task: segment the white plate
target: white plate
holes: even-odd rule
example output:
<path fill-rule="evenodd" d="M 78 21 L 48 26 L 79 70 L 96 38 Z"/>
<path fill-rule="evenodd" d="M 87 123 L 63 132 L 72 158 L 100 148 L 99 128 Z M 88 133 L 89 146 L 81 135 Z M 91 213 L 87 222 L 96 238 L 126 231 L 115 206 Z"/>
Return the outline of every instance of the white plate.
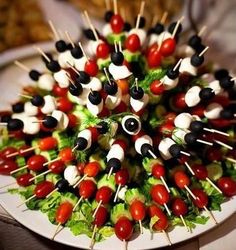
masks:
<path fill-rule="evenodd" d="M 28 210 L 24 207 L 17 208 L 17 205 L 22 201 L 18 195 L 12 195 L 2 190 L 0 192 L 0 203 L 10 215 L 11 215 L 18 221 L 26 227 L 35 232 L 47 238 L 52 237 L 56 227 L 50 223 L 45 215 L 38 211 L 34 211 Z M 0 74 L 0 94 L 1 92 L 0 111 L 4 108 L 10 108 L 9 100 L 18 100 L 17 94 L 19 93 L 23 83 L 30 83 L 29 79 L 26 73 L 19 69 L 14 65 L 10 65 L 3 69 Z M 167 246 L 167 242 L 165 237 L 163 234 L 159 233 L 154 234 L 153 240 L 150 240 L 150 232 L 145 230 L 145 233 L 134 240 L 129 241 L 128 246 L 128 250 L 147 249 L 158 248 Z M 186 232 L 185 228 L 181 227 L 177 227 L 169 233 L 170 239 L 173 244 L 195 237 L 217 226 L 210 219 L 206 225 L 199 225 L 194 229 L 192 234 Z M 90 241 L 88 237 L 82 236 L 75 237 L 68 229 L 64 229 L 56 236 L 55 241 L 75 247 L 84 248 L 88 248 Z M 218 222 L 220 223 L 233 214 L 236 210 L 236 197 L 235 197 L 222 205 L 222 212 L 213 212 Z M 109 250 L 124 249 L 124 244 L 114 236 L 103 242 L 95 244 L 95 249 Z M 39 65 L 38 70 L 43 65 L 38 57 L 32 57 L 22 61 L 30 67 L 37 65 Z M 6 176 L 0 176 L 0 180 L 1 186 L 13 182 L 14 178 Z"/>
<path fill-rule="evenodd" d="M 68 29 L 72 38 L 75 40 L 79 39 L 81 35 L 81 29 L 80 29 L 82 21 L 81 20 L 80 14 L 75 8 L 65 1 L 51 0 L 38 0 L 45 17 L 45 20 L 52 20 L 56 27 L 60 31 L 64 31 Z M 30 56 L 35 54 L 35 48 L 34 50 L 31 44 L 20 47 L 17 47 L 0 53 L 0 67 L 20 58 Z M 48 52 L 54 49 L 54 42 L 50 41 L 37 43 L 35 45 L 43 49 L 43 51 Z M 63 16 L 63 21 L 62 19 Z"/>

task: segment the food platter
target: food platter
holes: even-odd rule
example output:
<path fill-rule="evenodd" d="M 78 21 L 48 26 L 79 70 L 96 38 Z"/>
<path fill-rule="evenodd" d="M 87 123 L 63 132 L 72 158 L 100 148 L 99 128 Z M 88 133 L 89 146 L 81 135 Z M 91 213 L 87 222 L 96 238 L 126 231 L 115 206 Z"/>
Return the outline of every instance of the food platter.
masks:
<path fill-rule="evenodd" d="M 0 192 L 0 203 L 6 211 L 20 223 L 34 232 L 47 238 L 50 238 L 56 227 L 50 223 L 45 215 L 40 212 L 29 210 L 24 206 L 17 208 L 17 206 L 21 200 L 19 196 L 10 194 L 4 188 Z M 17 99 L 17 96 L 22 86 L 30 82 L 26 74 L 12 64 L 2 69 L 0 76 L 0 89 L 2 96 L 0 105 L 1 109 L 9 108 L 9 104 Z M 163 247 L 168 245 L 164 234 L 160 233 L 154 233 L 152 241 L 150 232 L 146 230 L 143 235 L 136 237 L 135 235 L 128 243 L 128 250 L 137 249 L 151 249 Z M 176 227 L 168 232 L 172 243 L 174 244 L 200 235 L 215 227 L 215 223 L 210 219 L 206 225 L 199 225 L 194 229 L 192 233 L 188 233 L 184 227 Z M 57 242 L 75 247 L 87 249 L 91 240 L 86 236 L 79 236 L 75 237 L 68 229 L 64 229 L 59 233 L 55 239 Z M 216 220 L 220 223 L 231 216 L 236 210 L 236 199 L 235 197 L 222 204 L 222 212 L 213 212 Z M 100 249 L 104 250 L 113 249 L 123 249 L 124 247 L 123 243 L 114 236 L 100 243 L 95 244 L 94 249 Z M 34 66 L 39 69 L 42 65 L 37 55 L 29 58 L 21 58 L 22 62 L 30 67 Z M 13 181 L 13 177 L 1 176 L 0 177 L 1 186 L 5 185 Z M 5 87 L 7 82 L 7 88 Z"/>

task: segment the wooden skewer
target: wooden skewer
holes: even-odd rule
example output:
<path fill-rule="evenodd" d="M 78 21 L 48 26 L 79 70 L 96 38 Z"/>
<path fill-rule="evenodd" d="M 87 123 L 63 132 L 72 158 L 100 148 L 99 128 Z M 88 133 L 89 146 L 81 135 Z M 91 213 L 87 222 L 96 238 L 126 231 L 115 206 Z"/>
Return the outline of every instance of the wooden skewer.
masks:
<path fill-rule="evenodd" d="M 222 194 L 222 191 L 210 180 L 207 176 L 206 179 L 209 183 L 211 186 L 212 184 L 212 188 L 213 186 L 218 192 Z"/>
<path fill-rule="evenodd" d="M 162 16 L 160 22 L 163 26 L 164 25 L 166 21 L 168 16 L 168 12 L 166 11 L 165 11 Z"/>
<path fill-rule="evenodd" d="M 184 19 L 186 17 L 182 16 L 177 22 L 174 29 L 172 34 L 172 38 L 174 38 L 177 32 L 179 26 Z"/>
<path fill-rule="evenodd" d="M 128 241 L 124 240 L 123 239 L 124 246 L 124 250 L 128 250 Z"/>
<path fill-rule="evenodd" d="M 25 166 L 18 168 L 17 169 L 10 172 L 11 175 L 18 172 L 19 171 L 23 170 L 29 167 L 28 166 L 27 164 L 26 166 Z"/>
<path fill-rule="evenodd" d="M 198 33 L 198 36 L 201 37 L 203 35 L 207 28 L 207 26 L 203 26 Z"/>
<path fill-rule="evenodd" d="M 173 245 L 172 244 L 169 237 L 168 233 L 164 230 L 162 230 L 162 232 L 165 236 L 167 240 L 169 246 Z"/>
<path fill-rule="evenodd" d="M 121 41 L 118 42 L 119 50 L 121 53 L 122 51 L 122 46 Z"/>
<path fill-rule="evenodd" d="M 100 200 L 92 216 L 94 219 L 95 217 L 97 212 L 102 203 L 102 200 Z"/>
<path fill-rule="evenodd" d="M 30 72 L 30 68 L 25 65 L 17 60 L 15 60 L 14 63 L 16 65 L 23 70 L 27 72 Z"/>
<path fill-rule="evenodd" d="M 97 224 L 95 224 L 92 235 L 91 239 L 90 248 L 91 249 L 93 249 L 94 243 L 95 245 L 95 240 L 94 240 L 96 233 L 97 228 Z"/>
<path fill-rule="evenodd" d="M 148 150 L 148 153 L 155 159 L 157 159 L 157 156 L 151 151 L 153 150 Z"/>
<path fill-rule="evenodd" d="M 188 152 L 182 151 L 180 151 L 180 153 L 187 156 L 191 156 Z"/>
<path fill-rule="evenodd" d="M 55 188 L 54 190 L 49 193 L 46 197 L 46 200 L 48 198 L 54 193 L 58 191 L 58 188 Z"/>
<path fill-rule="evenodd" d="M 16 182 L 12 182 L 14 183 L 7 184 L 3 186 L 0 187 L 0 190 L 6 187 L 12 186 L 13 185 L 18 183 Z"/>
<path fill-rule="evenodd" d="M 176 71 L 179 66 L 181 63 L 183 59 L 181 57 L 173 69 L 173 71 Z"/>
<path fill-rule="evenodd" d="M 169 216 L 171 216 L 171 213 L 166 203 L 165 202 L 164 206 Z"/>
<path fill-rule="evenodd" d="M 68 73 L 66 73 L 66 75 L 70 83 L 76 88 L 76 86 Z"/>
<path fill-rule="evenodd" d="M 103 68 L 105 75 L 110 85 L 112 85 L 112 83 L 111 82 L 106 68 Z"/>
<path fill-rule="evenodd" d="M 106 10 L 109 11 L 111 9 L 110 0 L 105 0 L 105 2 Z"/>
<path fill-rule="evenodd" d="M 144 15 L 145 1 L 142 1 L 140 7 L 140 11 L 139 12 L 140 16 L 143 16 Z"/>
<path fill-rule="evenodd" d="M 40 177 L 45 175 L 46 174 L 50 173 L 51 172 L 50 168 L 49 170 L 43 172 L 35 176 L 28 180 L 31 181 L 32 181 Z"/>
<path fill-rule="evenodd" d="M 188 163 L 188 162 L 185 161 L 184 163 L 185 165 L 191 173 L 193 175 L 195 175 L 194 171 L 192 169 Z"/>
<path fill-rule="evenodd" d="M 60 40 L 60 37 L 52 21 L 50 19 L 48 22 L 51 29 L 53 33 L 55 40 Z"/>
<path fill-rule="evenodd" d="M 0 122 L 0 126 L 7 126 L 9 124 L 6 122 Z"/>
<path fill-rule="evenodd" d="M 138 29 L 139 27 L 141 16 L 139 13 L 137 17 L 135 29 Z"/>
<path fill-rule="evenodd" d="M 180 215 L 180 218 L 184 226 L 187 230 L 189 232 L 190 231 L 188 226 L 187 226 L 186 222 L 183 217 L 184 216 Z"/>
<path fill-rule="evenodd" d="M 49 165 L 49 164 L 59 160 L 62 158 L 60 157 L 58 157 L 54 159 L 44 163 L 43 166 L 45 166 Z"/>
<path fill-rule="evenodd" d="M 73 71 L 79 75 L 80 75 L 80 72 L 68 61 L 65 62 L 70 66 L 70 67 Z M 68 73 L 66 74 L 70 76 Z"/>
<path fill-rule="evenodd" d="M 170 192 L 170 190 L 165 180 L 161 175 L 160 178 L 168 192 L 169 194 Z"/>
<path fill-rule="evenodd" d="M 115 15 L 118 14 L 117 0 L 113 0 L 113 4 L 114 12 Z"/>
<path fill-rule="evenodd" d="M 119 192 L 121 188 L 121 184 L 119 184 L 116 191 L 114 199 L 114 201 L 115 203 L 118 197 Z"/>
<path fill-rule="evenodd" d="M 95 28 L 90 19 L 87 11 L 84 11 L 84 14 L 89 25 L 93 33 L 96 40 L 97 41 L 99 41 L 99 38 Z"/>
<path fill-rule="evenodd" d="M 21 97 L 23 97 L 28 99 L 32 99 L 33 97 L 28 95 L 22 94 L 17 94 Z"/>
<path fill-rule="evenodd" d="M 114 42 L 115 52 L 118 52 L 117 44 L 116 41 Z"/>
<path fill-rule="evenodd" d="M 215 224 L 219 224 L 218 223 L 215 218 L 211 211 L 206 208 L 208 207 L 205 206 L 203 207 L 206 212 L 207 212 L 210 217 L 215 223 Z"/>
<path fill-rule="evenodd" d="M 23 202 L 16 207 L 18 208 L 26 203 L 36 197 L 36 195 L 34 195 L 30 197 Z"/>
<path fill-rule="evenodd" d="M 225 159 L 231 162 L 236 164 L 236 160 L 232 158 L 228 157 L 225 157 Z"/>
<path fill-rule="evenodd" d="M 80 198 L 73 208 L 73 211 L 75 211 L 78 206 L 83 199 L 82 195 Z"/>
<path fill-rule="evenodd" d="M 51 239 L 52 240 L 54 240 L 55 236 L 58 234 L 60 226 L 61 226 L 61 224 L 60 222 L 57 226 L 55 231 Z"/>
<path fill-rule="evenodd" d="M 213 141 L 220 145 L 224 147 L 230 149 L 228 150 L 233 150 L 233 147 L 218 140 L 215 140 Z"/>
<path fill-rule="evenodd" d="M 209 48 L 209 46 L 207 46 L 199 55 L 199 57 L 203 56 Z"/>
<path fill-rule="evenodd" d="M 110 176 L 111 176 L 113 171 L 113 167 L 111 167 L 107 176 L 107 180 L 109 180 Z"/>
<path fill-rule="evenodd" d="M 37 50 L 48 62 L 50 62 L 50 58 L 48 57 L 40 47 L 33 46 L 33 48 Z"/>
<path fill-rule="evenodd" d="M 138 91 L 138 78 L 135 78 L 135 86 Z"/>
<path fill-rule="evenodd" d="M 83 54 L 87 61 L 89 60 L 85 52 L 81 43 L 82 42 L 77 43 L 79 44 L 79 48 L 80 47 Z"/>
<path fill-rule="evenodd" d="M 77 183 L 73 185 L 73 188 L 75 188 L 89 175 L 86 174 L 80 179 L 79 180 Z"/>
<path fill-rule="evenodd" d="M 142 221 L 141 220 L 137 221 L 139 222 L 140 232 L 142 235 L 143 233 Z"/>
<path fill-rule="evenodd" d="M 213 146 L 213 143 L 203 140 L 199 139 L 196 140 L 196 141 L 203 144 L 211 146 Z"/>
<path fill-rule="evenodd" d="M 68 31 L 65 31 L 65 34 L 68 40 L 71 44 L 74 49 L 75 47 L 75 45 L 73 41 L 71 36 L 70 35 Z"/>
<path fill-rule="evenodd" d="M 184 187 L 186 190 L 191 196 L 195 201 L 196 199 L 196 197 L 192 192 L 186 184 Z"/>

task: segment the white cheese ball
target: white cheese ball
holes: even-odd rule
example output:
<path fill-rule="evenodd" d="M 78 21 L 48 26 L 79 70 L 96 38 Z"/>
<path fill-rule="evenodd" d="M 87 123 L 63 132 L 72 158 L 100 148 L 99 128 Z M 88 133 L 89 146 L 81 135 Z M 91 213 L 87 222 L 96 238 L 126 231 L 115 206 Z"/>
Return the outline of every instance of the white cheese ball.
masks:
<path fill-rule="evenodd" d="M 56 129 L 61 131 L 65 130 L 68 126 L 69 122 L 69 119 L 67 115 L 63 112 L 59 110 L 55 110 L 53 111 L 51 116 L 55 118 L 58 122 Z"/>
<path fill-rule="evenodd" d="M 128 66 L 123 65 L 119 66 L 116 66 L 116 65 L 112 63 L 110 64 L 108 69 L 114 80 L 124 79 L 128 77 L 132 74 L 127 67 Z"/>
<path fill-rule="evenodd" d="M 85 150 L 91 147 L 92 143 L 92 135 L 90 130 L 88 129 L 84 129 L 83 131 L 79 132 L 77 137 L 81 137 L 87 140 L 87 148 L 86 146 Z"/>
<path fill-rule="evenodd" d="M 48 73 L 46 73 L 42 74 L 39 78 L 37 84 L 38 82 L 38 87 L 45 90 L 50 91 L 52 91 L 53 87 L 55 83 L 55 80 L 52 75 Z"/>
<path fill-rule="evenodd" d="M 26 102 L 24 105 L 24 113 L 25 111 L 26 115 L 31 116 L 36 116 L 38 113 L 38 107 L 34 106 L 31 102 Z"/>
<path fill-rule="evenodd" d="M 222 89 L 218 80 L 215 80 L 211 82 L 208 84 L 208 87 L 212 89 L 214 91 L 215 95 L 217 95 L 221 94 L 224 90 Z"/>
<path fill-rule="evenodd" d="M 159 35 L 158 40 L 158 45 L 161 46 L 163 41 L 165 41 L 167 39 L 172 37 L 172 34 L 167 31 L 164 31 Z"/>
<path fill-rule="evenodd" d="M 69 87 L 70 83 L 68 76 L 67 77 L 68 73 L 64 70 L 62 68 L 61 70 L 55 73 L 53 74 L 55 75 L 53 75 L 55 79 L 58 83 L 58 84 L 61 88 L 65 88 Z"/>
<path fill-rule="evenodd" d="M 121 161 L 121 163 L 124 159 L 125 154 L 123 148 L 118 144 L 113 144 L 110 149 L 106 157 L 108 162 L 111 158 L 115 158 Z"/>
<path fill-rule="evenodd" d="M 94 114 L 92 115 L 97 116 L 103 109 L 104 103 L 102 99 L 101 102 L 97 105 L 92 104 L 89 100 L 88 98 L 87 101 L 87 107 L 91 114 Z"/>
<path fill-rule="evenodd" d="M 120 192 L 119 190 L 118 197 L 119 199 L 124 201 L 125 199 L 125 194 L 128 189 L 128 187 L 127 186 L 123 186 L 122 188 L 121 186 Z"/>
<path fill-rule="evenodd" d="M 185 129 L 181 129 L 177 128 L 178 129 L 174 129 L 172 133 L 172 139 L 177 143 L 186 144 L 185 139 L 185 135 L 191 131 Z"/>
<path fill-rule="evenodd" d="M 71 186 L 76 184 L 79 180 L 81 178 L 79 172 L 77 168 L 78 167 L 74 165 L 70 165 L 66 167 L 64 171 L 64 179 L 66 179 Z"/>
<path fill-rule="evenodd" d="M 186 44 L 184 44 L 178 47 L 178 54 L 180 54 L 186 57 L 191 57 L 194 53 L 195 55 L 195 52 L 193 48 Z"/>
<path fill-rule="evenodd" d="M 89 83 L 87 84 L 81 84 L 83 88 L 90 89 L 88 90 L 92 89 L 94 91 L 100 91 L 102 88 L 102 84 L 100 80 L 96 77 L 92 77 L 89 79 L 91 79 Z"/>
<path fill-rule="evenodd" d="M 117 93 L 114 95 L 107 95 L 106 99 L 105 100 L 105 106 L 110 110 L 112 110 L 116 108 L 120 103 L 122 99 L 120 98 L 122 98 L 122 94 L 120 88 L 118 88 Z"/>
<path fill-rule="evenodd" d="M 142 154 L 141 152 L 141 148 L 143 145 L 144 144 L 150 144 L 152 147 L 153 143 L 153 142 L 150 136 L 146 135 L 139 137 L 135 142 L 135 149 L 137 153 Z"/>
<path fill-rule="evenodd" d="M 85 65 L 87 61 L 86 57 L 82 56 L 84 57 L 82 57 L 78 59 L 74 58 L 74 65 L 76 69 L 80 71 L 84 71 Z"/>
<path fill-rule="evenodd" d="M 114 32 L 113 31 L 111 27 L 110 23 L 105 23 L 107 24 L 103 25 L 102 32 L 103 36 L 106 37 L 110 34 Z"/>
<path fill-rule="evenodd" d="M 24 125 L 23 130 L 24 133 L 26 134 L 33 135 L 39 133 L 40 129 L 40 123 L 39 123 L 37 118 L 33 116 L 29 117 L 25 117 L 23 120 Z"/>
<path fill-rule="evenodd" d="M 169 78 L 166 74 L 161 81 L 163 83 L 165 90 L 169 90 L 174 88 L 178 85 L 179 79 L 180 78 L 173 79 Z"/>
<path fill-rule="evenodd" d="M 191 62 L 191 58 L 189 57 L 185 58 L 184 58 L 181 63 L 180 65 L 179 72 L 182 73 L 183 73 L 195 76 L 197 75 L 197 68 L 192 65 Z"/>
<path fill-rule="evenodd" d="M 216 103 L 212 103 L 210 104 L 206 107 L 206 108 L 204 112 L 205 117 L 209 119 L 215 119 L 220 118 L 220 113 L 223 109 L 223 108 L 220 104 Z"/>
<path fill-rule="evenodd" d="M 168 138 L 164 138 L 159 144 L 158 148 L 161 155 L 164 160 L 168 160 L 172 158 L 171 153 L 170 155 L 169 148 L 174 144 L 176 144 L 172 139 Z"/>
<path fill-rule="evenodd" d="M 198 86 L 193 86 L 195 87 L 192 87 L 186 92 L 185 97 L 185 103 L 186 103 L 188 107 L 193 107 L 197 105 L 201 100 L 199 94 L 201 90 L 202 89 Z"/>
<path fill-rule="evenodd" d="M 57 103 L 56 105 L 56 100 L 53 96 L 49 95 L 47 95 L 43 97 L 44 99 L 44 104 L 41 108 L 41 112 L 44 114 L 49 114 L 53 112 L 55 109 L 56 111 Z"/>
<path fill-rule="evenodd" d="M 183 112 L 184 113 L 181 113 L 177 116 L 176 116 L 174 120 L 174 124 L 177 128 L 188 129 L 190 125 L 190 124 L 193 120 L 192 116 L 191 115 L 191 114 Z"/>
<path fill-rule="evenodd" d="M 72 55 L 71 54 L 70 50 L 67 50 L 67 51 L 60 53 L 59 52 L 58 58 L 58 62 L 62 69 L 63 68 L 68 68 L 69 64 L 68 66 L 68 63 L 72 65 L 74 65 L 74 59 Z"/>
<path fill-rule="evenodd" d="M 149 38 L 148 45 L 150 46 L 156 43 L 158 44 L 159 35 L 158 35 L 154 33 L 150 35 Z"/>

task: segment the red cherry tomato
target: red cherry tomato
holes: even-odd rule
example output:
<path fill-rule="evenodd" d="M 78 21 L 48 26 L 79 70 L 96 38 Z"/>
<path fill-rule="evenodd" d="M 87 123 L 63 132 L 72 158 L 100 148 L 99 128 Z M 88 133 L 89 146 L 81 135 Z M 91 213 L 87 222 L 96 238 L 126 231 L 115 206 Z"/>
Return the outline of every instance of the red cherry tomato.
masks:
<path fill-rule="evenodd" d="M 236 195 L 236 180 L 235 182 L 232 178 L 228 177 L 221 177 L 217 182 L 218 187 L 220 188 L 224 195 L 225 195 L 229 197 L 230 197 L 234 195 Z"/>
<path fill-rule="evenodd" d="M 18 166 L 16 162 L 12 160 L 4 160 L 0 165 L 0 174 L 3 175 L 10 175 L 10 172 L 15 170 L 19 167 Z"/>
<path fill-rule="evenodd" d="M 138 200 L 135 201 L 131 204 L 129 209 L 133 219 L 137 221 L 142 220 L 145 218 L 146 213 L 146 209 L 144 203 Z"/>
<path fill-rule="evenodd" d="M 44 198 L 50 193 L 54 190 L 54 186 L 52 182 L 47 181 L 43 181 L 38 184 L 37 185 L 34 191 L 34 193 L 36 196 L 36 197 L 40 199 L 40 198 Z"/>
<path fill-rule="evenodd" d="M 128 111 L 127 110 L 127 104 L 126 106 L 125 102 L 121 101 L 119 105 L 112 111 L 117 114 L 120 113 Z"/>
<path fill-rule="evenodd" d="M 110 21 L 110 24 L 112 29 L 114 33 L 121 33 L 123 29 L 124 26 L 124 22 L 122 18 L 119 14 L 114 14 L 116 15 L 113 15 Z"/>
<path fill-rule="evenodd" d="M 85 66 L 84 71 L 88 74 L 93 77 L 97 75 L 98 73 L 98 69 L 99 71 L 97 63 L 93 60 L 89 59 L 85 64 Z"/>
<path fill-rule="evenodd" d="M 146 57 L 147 56 L 151 53 L 156 50 L 158 50 L 158 46 L 159 47 L 157 43 L 152 44 L 150 47 L 147 48 L 145 55 L 146 53 Z"/>
<path fill-rule="evenodd" d="M 192 169 L 195 174 L 195 177 L 200 180 L 203 180 L 207 178 L 208 174 L 207 170 L 205 166 L 198 164 L 194 164 L 196 165 L 191 166 Z"/>
<path fill-rule="evenodd" d="M 74 160 L 74 156 L 71 148 L 67 147 L 63 149 L 59 152 L 59 156 L 61 160 L 65 163 L 67 163 L 73 160 Z"/>
<path fill-rule="evenodd" d="M 168 123 L 174 123 L 174 121 L 176 117 L 176 113 L 172 112 L 170 112 L 166 114 L 165 117 L 165 121 Z"/>
<path fill-rule="evenodd" d="M 161 55 L 159 51 L 160 50 L 156 50 L 154 51 L 148 55 L 147 61 L 149 68 L 155 68 L 160 66 L 161 62 Z"/>
<path fill-rule="evenodd" d="M 72 204 L 68 202 L 65 202 L 61 204 L 60 205 L 57 210 L 56 213 L 56 219 L 57 223 L 59 223 L 63 224 L 67 222 L 70 218 L 72 214 L 73 210 L 73 208 Z"/>
<path fill-rule="evenodd" d="M 102 118 L 106 117 L 110 115 L 110 110 L 108 108 L 104 106 L 102 110 L 98 115 L 101 119 Z"/>
<path fill-rule="evenodd" d="M 98 225 L 96 226 L 99 227 L 103 226 L 106 222 L 108 218 L 108 213 L 107 209 L 103 206 L 100 206 L 97 211 L 93 222 L 94 225 Z"/>
<path fill-rule="evenodd" d="M 188 209 L 187 204 L 180 198 L 175 198 L 172 202 L 171 208 L 174 214 L 174 215 L 178 216 L 182 215 L 183 217 L 186 213 L 187 215 Z"/>
<path fill-rule="evenodd" d="M 79 188 L 79 195 L 85 199 L 91 198 L 95 193 L 96 189 L 96 185 L 93 181 L 89 180 L 84 180 L 80 183 Z"/>
<path fill-rule="evenodd" d="M 117 139 L 112 143 L 115 144 L 119 144 L 122 148 L 125 152 L 126 151 L 128 146 L 126 141 L 121 139 Z"/>
<path fill-rule="evenodd" d="M 63 161 L 62 160 L 58 160 L 56 161 L 55 161 L 49 164 L 48 169 L 50 169 L 52 173 L 56 174 L 60 174 L 64 171 L 65 167 L 65 165 Z"/>
<path fill-rule="evenodd" d="M 23 147 L 22 145 L 18 151 L 19 152 L 19 156 L 26 157 L 27 157 L 32 155 L 34 151 L 32 150 L 24 152 L 26 150 L 30 148 L 31 148 L 31 147 L 27 145 L 23 145 Z"/>
<path fill-rule="evenodd" d="M 134 53 L 135 52 L 139 50 L 141 46 L 141 43 L 139 38 L 137 34 L 132 34 L 130 35 L 129 35 L 125 41 L 125 48 Z"/>
<path fill-rule="evenodd" d="M 171 136 L 173 131 L 175 128 L 174 124 L 169 122 L 166 122 L 162 124 L 158 127 L 159 132 L 163 135 L 167 136 Z"/>
<path fill-rule="evenodd" d="M 176 173 L 175 171 L 174 178 L 175 182 L 178 187 L 182 189 L 186 187 L 184 186 L 189 186 L 190 182 L 190 180 L 188 176 L 182 171 L 177 171 Z"/>
<path fill-rule="evenodd" d="M 84 174 L 90 177 L 94 177 L 97 176 L 97 175 L 99 172 L 101 168 L 101 167 L 99 163 L 95 161 L 91 162 L 90 162 L 86 165 L 85 166 L 84 170 Z"/>
<path fill-rule="evenodd" d="M 162 205 L 166 204 L 169 200 L 170 197 L 169 194 L 164 185 L 158 184 L 156 185 L 154 185 L 151 190 L 151 196 L 154 201 L 161 205 Z"/>
<path fill-rule="evenodd" d="M 231 121 L 227 119 L 223 119 L 219 118 L 220 119 L 209 119 L 209 121 L 212 125 L 213 127 L 218 128 L 223 128 L 227 127 L 231 125 Z"/>
<path fill-rule="evenodd" d="M 204 112 L 205 108 L 204 105 L 198 105 L 194 107 L 190 110 L 192 110 L 191 114 L 194 115 L 196 115 L 200 117 L 204 117 Z"/>
<path fill-rule="evenodd" d="M 8 155 L 13 154 L 11 153 L 16 153 L 17 151 L 18 150 L 14 147 L 9 146 L 9 147 L 4 148 L 1 152 L 1 157 L 4 159 L 8 159 L 7 156 Z"/>
<path fill-rule="evenodd" d="M 84 169 L 86 165 L 86 163 L 78 163 L 77 166 L 78 172 L 79 170 L 80 175 L 83 175 L 84 173 Z"/>
<path fill-rule="evenodd" d="M 199 208 L 205 208 L 203 207 L 207 206 L 208 202 L 208 197 L 207 195 L 203 190 L 199 189 L 192 189 L 192 193 L 196 196 L 196 200 L 193 199 L 193 201 L 194 205 L 198 207 Z"/>
<path fill-rule="evenodd" d="M 167 38 L 169 39 L 164 40 L 161 45 L 160 50 L 161 54 L 165 57 L 172 55 L 174 52 L 176 47 L 176 43 L 175 39 L 171 38 Z"/>
<path fill-rule="evenodd" d="M 148 207 L 148 214 L 151 219 L 153 216 L 157 216 L 158 217 L 158 221 L 153 225 L 153 229 L 157 231 L 161 231 L 166 229 L 168 226 L 168 219 L 166 215 L 164 213 L 159 207 L 155 205 L 152 205 Z"/>
<path fill-rule="evenodd" d="M 151 83 L 150 87 L 150 91 L 153 93 L 151 94 L 158 95 L 164 94 L 163 93 L 165 90 L 164 85 L 159 81 L 161 80 L 155 80 Z"/>
<path fill-rule="evenodd" d="M 87 128 L 91 131 L 92 139 L 92 141 L 97 141 L 99 134 L 98 130 L 96 129 L 98 128 L 92 127 Z"/>
<path fill-rule="evenodd" d="M 43 170 L 44 166 L 44 163 L 48 162 L 47 161 L 47 160 L 44 156 L 40 155 L 34 155 L 30 157 L 27 162 L 28 168 L 28 169 L 38 172 L 36 171 L 40 171 Z"/>
<path fill-rule="evenodd" d="M 21 186 L 25 187 L 30 185 L 34 182 L 29 180 L 34 177 L 32 176 L 34 175 L 27 173 L 25 174 L 24 174 L 16 178 L 17 183 L 20 187 Z"/>
<path fill-rule="evenodd" d="M 116 172 L 115 176 L 115 180 L 117 185 L 121 185 L 123 186 L 128 182 L 129 178 L 129 174 L 127 170 L 128 169 L 123 169 L 119 170 L 118 172 Z"/>
<path fill-rule="evenodd" d="M 206 155 L 206 156 L 208 160 L 213 162 L 214 161 L 221 161 L 222 159 L 222 153 L 220 149 L 218 148 L 211 147 L 207 150 Z"/>
<path fill-rule="evenodd" d="M 127 240 L 130 239 L 133 233 L 133 226 L 131 222 L 131 221 L 126 218 L 120 218 L 115 225 L 115 233 L 118 238 L 123 241 L 123 240 Z"/>
<path fill-rule="evenodd" d="M 164 177 L 165 175 L 165 169 L 163 165 L 157 163 L 153 165 L 152 168 L 152 175 L 157 178 L 159 179 L 160 177 Z"/>
<path fill-rule="evenodd" d="M 69 124 L 68 126 L 71 128 L 77 127 L 76 126 L 78 122 L 78 120 L 77 116 L 76 116 L 73 114 L 68 114 Z"/>
<path fill-rule="evenodd" d="M 99 58 L 106 59 L 109 55 L 110 51 L 109 46 L 105 43 L 104 42 L 100 43 L 97 47 L 96 52 L 97 58 Z"/>
<path fill-rule="evenodd" d="M 67 95 L 68 89 L 66 88 L 61 88 L 58 84 L 54 84 L 53 89 L 52 91 L 55 96 L 61 96 L 59 97 L 66 96 Z"/>
<path fill-rule="evenodd" d="M 102 201 L 103 204 L 108 204 L 111 198 L 113 193 L 111 189 L 108 187 L 104 186 L 100 188 L 97 191 L 96 196 L 96 200 L 97 202 Z"/>
<path fill-rule="evenodd" d="M 187 105 L 185 101 L 185 93 L 179 93 L 175 95 L 173 99 L 173 104 L 176 108 L 180 109 L 184 109 L 188 106 Z"/>
<path fill-rule="evenodd" d="M 61 111 L 65 113 L 70 112 L 73 108 L 73 103 L 69 101 L 67 97 L 61 97 L 57 99 L 57 108 Z"/>
<path fill-rule="evenodd" d="M 58 144 L 56 139 L 52 137 L 46 137 L 44 138 L 39 140 L 38 145 L 40 149 L 40 150 L 44 151 L 48 151 L 49 150 L 54 149 L 56 148 Z"/>
<path fill-rule="evenodd" d="M 134 135 L 132 135 L 132 142 L 135 142 L 136 140 L 144 135 L 145 135 L 144 131 L 141 130 L 138 134 Z"/>

